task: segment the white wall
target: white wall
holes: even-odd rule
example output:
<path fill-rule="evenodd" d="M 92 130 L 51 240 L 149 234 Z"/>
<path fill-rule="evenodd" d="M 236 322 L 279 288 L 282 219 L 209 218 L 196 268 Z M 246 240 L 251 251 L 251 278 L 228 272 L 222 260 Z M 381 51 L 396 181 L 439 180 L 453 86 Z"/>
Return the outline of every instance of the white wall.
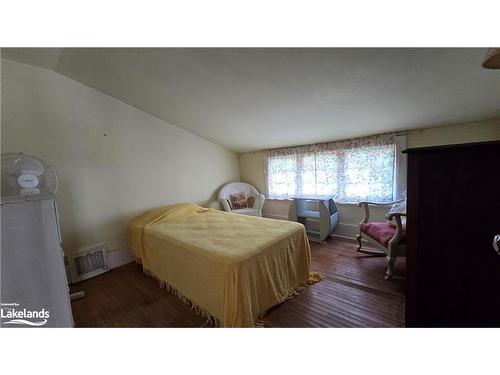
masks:
<path fill-rule="evenodd" d="M 237 154 L 202 138 L 156 118 L 111 97 L 51 71 L 2 59 L 1 76 L 1 152 L 24 152 L 41 157 L 56 168 L 59 178 L 58 202 L 64 248 L 67 253 L 96 242 L 106 242 L 111 250 L 126 247 L 126 227 L 131 218 L 151 208 L 178 202 L 195 202 L 205 205 L 214 205 L 215 195 L 221 185 L 239 179 Z"/>
<path fill-rule="evenodd" d="M 449 144 L 496 140 L 500 140 L 500 118 L 486 121 L 422 129 L 411 131 L 407 136 L 407 147 L 409 148 Z M 239 159 L 241 180 L 250 183 L 262 192 L 266 192 L 265 179 L 265 168 L 266 158 L 264 150 L 240 154 Z M 357 225 L 364 215 L 363 209 L 353 205 L 339 205 L 340 217 L 339 226 L 335 233 L 342 236 L 353 237 L 358 229 Z M 287 218 L 290 200 L 266 200 L 263 212 L 264 216 L 276 218 Z M 371 208 L 371 217 L 375 220 L 384 220 L 387 208 Z"/>

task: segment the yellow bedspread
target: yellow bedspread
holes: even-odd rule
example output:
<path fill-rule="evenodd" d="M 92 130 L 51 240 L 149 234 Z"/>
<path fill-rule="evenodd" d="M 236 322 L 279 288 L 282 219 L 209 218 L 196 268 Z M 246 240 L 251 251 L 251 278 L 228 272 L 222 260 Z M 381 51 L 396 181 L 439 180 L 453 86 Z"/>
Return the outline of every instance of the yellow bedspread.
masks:
<path fill-rule="evenodd" d="M 299 223 L 252 217 L 203 208 L 193 204 L 184 203 L 153 210 L 131 221 L 128 230 L 130 252 L 142 263 L 145 270 L 163 282 L 181 298 L 195 306 L 197 310 L 218 321 L 221 327 L 252 327 L 260 315 L 273 306 L 282 302 L 298 287 L 309 281 L 310 273 L 310 249 L 304 227 Z"/>

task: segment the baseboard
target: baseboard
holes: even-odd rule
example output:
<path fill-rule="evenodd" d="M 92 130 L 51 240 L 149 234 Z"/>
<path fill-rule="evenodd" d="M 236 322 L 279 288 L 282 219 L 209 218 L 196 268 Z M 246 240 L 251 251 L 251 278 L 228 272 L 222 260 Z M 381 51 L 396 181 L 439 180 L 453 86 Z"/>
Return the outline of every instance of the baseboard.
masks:
<path fill-rule="evenodd" d="M 264 212 L 263 217 L 268 218 L 280 220 L 288 220 L 288 216 L 282 215 L 266 214 Z"/>
<path fill-rule="evenodd" d="M 336 237 L 352 239 L 355 239 L 357 234 L 359 233 L 359 225 L 357 224 L 344 223 L 340 222 L 332 235 L 332 236 Z"/>
<path fill-rule="evenodd" d="M 350 237 L 341 235 L 338 235 L 334 233 L 329 237 L 333 238 L 346 239 L 351 240 L 355 240 L 355 238 L 354 237 Z"/>
<path fill-rule="evenodd" d="M 127 248 L 122 248 L 118 249 L 112 250 L 108 252 L 108 257 L 110 268 L 111 269 L 119 267 L 128 263 L 130 263 L 134 261 Z"/>
<path fill-rule="evenodd" d="M 359 224 L 344 223 L 340 222 L 331 237 L 335 237 L 349 239 L 356 239 L 356 236 L 359 232 Z M 273 219 L 282 220 L 288 220 L 288 217 L 284 215 L 264 214 L 264 217 Z"/>

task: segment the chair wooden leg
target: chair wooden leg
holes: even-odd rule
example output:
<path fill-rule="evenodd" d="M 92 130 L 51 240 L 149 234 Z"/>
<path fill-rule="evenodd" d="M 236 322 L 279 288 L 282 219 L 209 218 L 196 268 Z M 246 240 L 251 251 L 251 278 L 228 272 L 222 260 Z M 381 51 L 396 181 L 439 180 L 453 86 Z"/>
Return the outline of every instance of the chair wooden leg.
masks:
<path fill-rule="evenodd" d="M 392 278 L 394 264 L 395 264 L 397 258 L 395 257 L 386 256 L 387 265 L 387 269 L 386 273 L 385 280 L 388 280 Z"/>
<path fill-rule="evenodd" d="M 361 252 L 360 251 L 362 247 L 362 241 L 361 243 L 362 238 L 360 234 L 359 233 L 356 237 L 357 240 L 359 245 L 358 246 L 356 249 L 357 252 Z"/>
<path fill-rule="evenodd" d="M 359 233 L 356 237 L 357 240 L 359 245 L 356 248 L 356 252 L 374 256 L 386 256 L 386 254 L 384 252 L 375 250 L 366 250 L 362 249 L 362 238 L 360 234 Z"/>

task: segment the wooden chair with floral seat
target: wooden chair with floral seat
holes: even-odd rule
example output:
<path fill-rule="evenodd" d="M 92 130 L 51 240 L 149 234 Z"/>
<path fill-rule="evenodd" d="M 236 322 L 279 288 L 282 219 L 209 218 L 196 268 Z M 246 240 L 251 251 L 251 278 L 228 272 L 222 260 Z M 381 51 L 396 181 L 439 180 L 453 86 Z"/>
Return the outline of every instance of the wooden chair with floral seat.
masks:
<path fill-rule="evenodd" d="M 387 268 L 385 279 L 387 280 L 392 277 L 394 265 L 398 256 L 403 258 L 406 254 L 406 226 L 404 222 L 406 219 L 406 212 L 388 212 L 386 215 L 386 222 L 369 222 L 370 213 L 369 210 L 370 206 L 390 206 L 405 201 L 405 198 L 397 201 L 385 203 L 369 202 L 359 202 L 358 207 L 364 207 L 365 215 L 363 219 L 360 223 L 360 232 L 356 237 L 359 244 L 356 250 L 358 252 L 378 256 L 386 256 Z M 363 249 L 363 239 L 381 251 L 374 250 Z"/>

